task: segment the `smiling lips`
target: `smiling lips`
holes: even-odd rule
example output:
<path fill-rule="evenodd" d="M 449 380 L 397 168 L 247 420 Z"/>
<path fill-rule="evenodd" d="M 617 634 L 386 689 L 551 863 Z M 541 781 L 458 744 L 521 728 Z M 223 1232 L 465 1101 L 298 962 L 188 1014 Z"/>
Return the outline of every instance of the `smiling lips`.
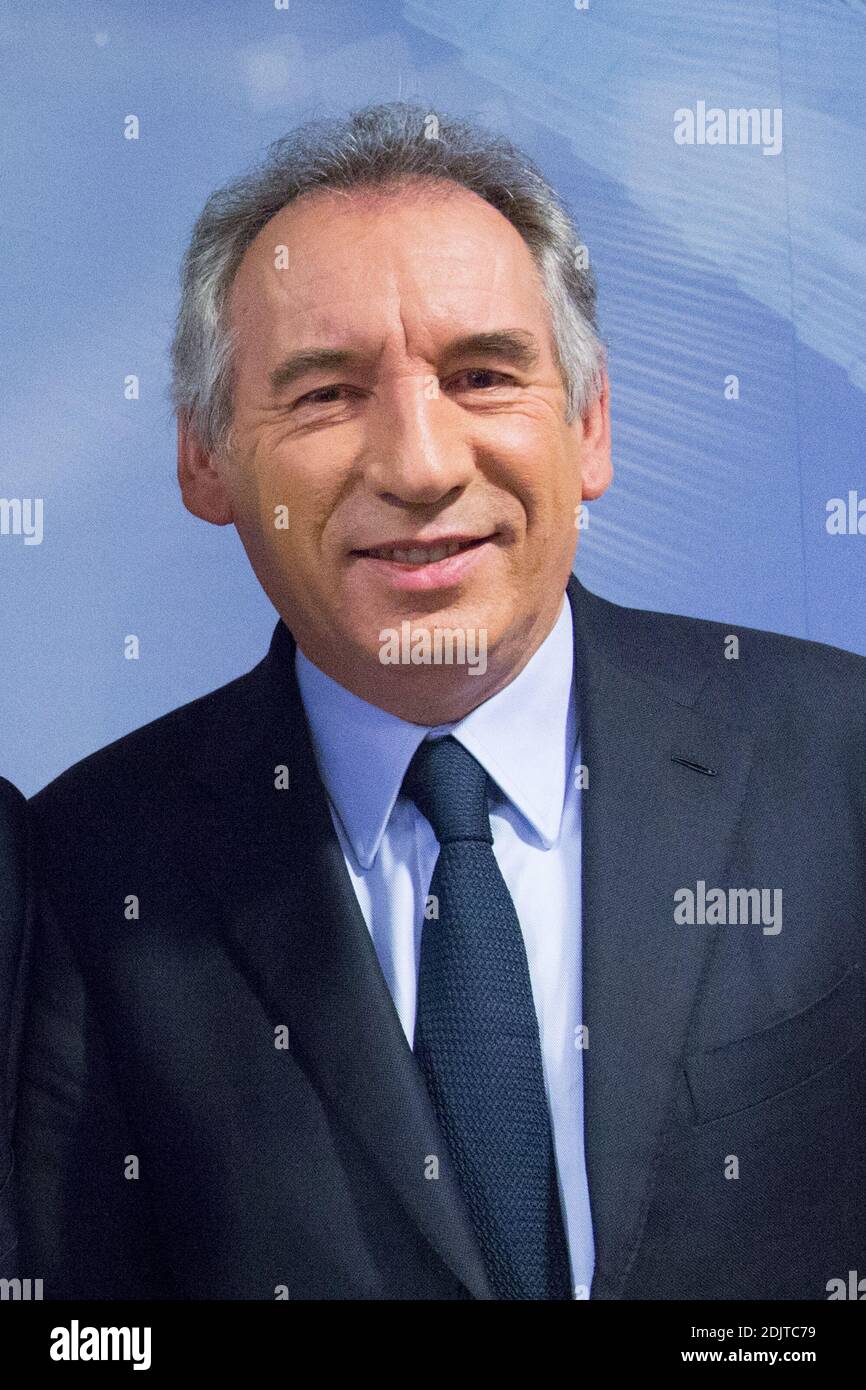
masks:
<path fill-rule="evenodd" d="M 362 562 L 364 569 L 391 592 L 417 593 L 453 589 L 467 582 L 490 553 L 490 543 L 496 541 L 498 532 L 482 536 L 453 535 L 436 537 L 430 540 L 407 538 L 353 552 L 354 558 Z"/>
<path fill-rule="evenodd" d="M 440 562 L 466 550 L 476 547 L 491 539 L 492 535 L 471 537 L 441 537 L 428 541 L 413 539 L 403 540 L 353 552 L 357 555 L 407 566 L 424 566 Z"/>

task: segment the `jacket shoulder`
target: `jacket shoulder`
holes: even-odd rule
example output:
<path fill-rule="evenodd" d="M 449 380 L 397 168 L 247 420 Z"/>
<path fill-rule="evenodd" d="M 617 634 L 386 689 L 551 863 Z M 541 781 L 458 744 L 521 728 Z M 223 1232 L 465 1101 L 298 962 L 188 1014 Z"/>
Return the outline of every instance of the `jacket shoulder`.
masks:
<path fill-rule="evenodd" d="M 159 792 L 160 785 L 177 779 L 179 754 L 203 730 L 231 726 L 255 690 L 264 660 L 250 671 L 122 736 L 73 764 L 30 798 L 29 809 L 35 823 L 56 813 L 79 815 L 102 808 L 106 815 L 110 814 L 112 795 L 128 800 L 135 791 L 148 793 L 148 799 Z"/>
<path fill-rule="evenodd" d="M 781 709 L 797 711 L 821 724 L 835 713 L 866 729 L 866 657 L 826 643 L 738 624 L 623 606 L 586 591 L 596 640 L 609 658 L 625 661 L 637 675 L 657 685 L 685 669 L 693 671 L 696 689 L 708 683 L 733 710 L 760 723 Z"/>

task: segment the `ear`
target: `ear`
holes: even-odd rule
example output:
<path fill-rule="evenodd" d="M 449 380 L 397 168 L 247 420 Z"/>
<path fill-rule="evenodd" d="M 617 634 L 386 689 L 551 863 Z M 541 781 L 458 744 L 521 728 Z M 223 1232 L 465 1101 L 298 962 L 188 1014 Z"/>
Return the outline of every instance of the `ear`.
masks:
<path fill-rule="evenodd" d="M 611 440 L 609 402 L 609 382 L 607 374 L 603 369 L 600 393 L 590 404 L 581 418 L 572 422 L 572 427 L 577 434 L 581 473 L 582 498 L 591 500 L 600 497 L 609 486 L 613 475 L 611 452 Z"/>
<path fill-rule="evenodd" d="M 215 525 L 227 525 L 233 521 L 231 498 L 222 475 L 214 461 L 214 455 L 205 450 L 188 417 L 179 415 L 177 423 L 177 475 L 184 504 L 191 513 Z"/>

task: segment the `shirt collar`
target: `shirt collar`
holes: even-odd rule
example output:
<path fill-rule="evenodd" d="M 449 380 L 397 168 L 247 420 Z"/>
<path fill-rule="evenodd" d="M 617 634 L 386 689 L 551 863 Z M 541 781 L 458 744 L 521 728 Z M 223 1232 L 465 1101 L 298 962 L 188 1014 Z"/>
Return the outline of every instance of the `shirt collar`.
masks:
<path fill-rule="evenodd" d="M 361 699 L 326 675 L 296 647 L 295 669 L 320 775 L 358 863 L 366 870 L 373 864 L 412 756 L 425 736 L 451 733 L 475 757 L 548 849 L 558 840 L 568 776 L 577 735 L 576 714 L 572 697 L 573 639 L 571 607 L 565 596 L 555 625 L 524 668 L 508 685 L 456 723 L 425 727 L 404 720 Z"/>

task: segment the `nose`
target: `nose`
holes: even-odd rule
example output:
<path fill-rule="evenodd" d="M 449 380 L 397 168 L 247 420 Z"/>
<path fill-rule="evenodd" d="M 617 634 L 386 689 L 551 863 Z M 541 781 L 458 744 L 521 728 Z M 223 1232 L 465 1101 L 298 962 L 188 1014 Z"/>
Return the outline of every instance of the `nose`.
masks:
<path fill-rule="evenodd" d="M 440 392 L 436 377 L 419 373 L 394 373 L 381 383 L 370 416 L 370 433 L 365 454 L 367 484 L 378 496 L 393 503 L 423 505 L 435 504 L 470 482 L 475 466 L 471 445 L 460 425 L 460 412 L 455 404 Z"/>

